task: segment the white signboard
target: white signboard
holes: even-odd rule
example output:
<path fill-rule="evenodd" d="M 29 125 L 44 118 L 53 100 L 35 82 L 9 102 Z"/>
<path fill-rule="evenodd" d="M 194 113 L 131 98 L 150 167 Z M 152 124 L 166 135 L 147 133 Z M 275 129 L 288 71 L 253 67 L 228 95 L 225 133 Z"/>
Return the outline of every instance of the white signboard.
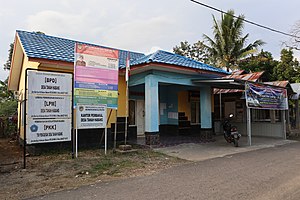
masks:
<path fill-rule="evenodd" d="M 76 116 L 77 122 L 77 128 L 80 129 L 102 128 L 104 128 L 106 127 L 106 105 L 82 105 L 78 104 L 76 112 L 77 114 L 77 118 Z"/>
<path fill-rule="evenodd" d="M 71 105 L 72 101 L 71 100 L 71 96 L 45 96 L 37 95 L 39 96 L 33 95 L 29 95 L 28 100 L 28 105 L 30 109 L 28 111 L 28 117 L 35 118 L 71 118 L 71 112 L 72 114 Z"/>
<path fill-rule="evenodd" d="M 62 95 L 72 95 L 72 75 L 70 74 L 59 73 L 53 72 L 44 72 L 32 71 L 28 71 L 28 89 L 29 95 L 32 94 L 44 94 L 49 95 L 47 94 Z"/>
<path fill-rule="evenodd" d="M 49 72 L 44 72 L 31 70 L 27 72 L 28 84 L 27 88 L 28 90 L 26 126 L 26 139 L 28 144 L 41 143 L 56 142 L 71 141 L 72 119 L 72 74 Z"/>
<path fill-rule="evenodd" d="M 27 143 L 29 144 L 40 143 L 57 142 L 70 141 L 71 139 L 71 119 L 28 119 L 27 139 Z"/>

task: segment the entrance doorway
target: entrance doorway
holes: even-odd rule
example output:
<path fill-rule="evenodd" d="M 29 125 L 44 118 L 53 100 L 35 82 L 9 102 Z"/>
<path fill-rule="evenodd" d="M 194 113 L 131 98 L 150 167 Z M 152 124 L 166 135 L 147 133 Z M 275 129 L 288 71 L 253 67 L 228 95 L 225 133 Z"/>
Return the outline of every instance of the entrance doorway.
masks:
<path fill-rule="evenodd" d="M 143 100 L 137 100 L 136 103 L 137 107 L 136 105 L 136 114 L 137 130 L 137 134 L 138 136 L 143 135 L 144 135 L 145 131 L 145 101 Z"/>

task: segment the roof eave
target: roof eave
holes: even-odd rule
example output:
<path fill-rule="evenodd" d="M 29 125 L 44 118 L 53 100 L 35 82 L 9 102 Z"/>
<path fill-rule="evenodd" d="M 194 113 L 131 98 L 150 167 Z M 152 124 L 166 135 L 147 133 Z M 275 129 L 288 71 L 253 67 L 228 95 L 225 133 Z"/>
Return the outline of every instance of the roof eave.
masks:
<path fill-rule="evenodd" d="M 226 76 L 227 74 L 219 72 L 211 71 L 195 68 L 188 67 L 177 65 L 170 64 L 157 62 L 148 62 L 146 63 L 138 64 L 131 66 L 130 70 L 134 73 L 135 70 L 138 73 L 143 70 L 140 69 L 145 69 L 142 71 L 147 71 L 147 68 L 157 66 L 162 66 L 167 69 L 172 69 L 172 70 L 189 74 L 195 74 L 193 73 L 202 74 L 207 74 L 221 76 Z M 162 70 L 161 68 L 158 69 Z M 149 70 L 151 70 L 150 68 Z"/>
<path fill-rule="evenodd" d="M 8 82 L 8 90 L 17 91 L 19 87 L 19 82 L 21 74 L 22 67 L 24 58 L 26 56 L 26 52 L 24 50 L 20 39 L 17 32 L 16 32 L 14 41 L 14 45 L 11 63 L 11 65 Z M 17 53 L 20 53 L 18 52 L 17 51 L 17 45 L 20 45 L 22 53 L 22 60 L 19 66 L 20 69 L 15 69 L 17 68 L 16 64 L 17 65 L 15 58 Z"/>

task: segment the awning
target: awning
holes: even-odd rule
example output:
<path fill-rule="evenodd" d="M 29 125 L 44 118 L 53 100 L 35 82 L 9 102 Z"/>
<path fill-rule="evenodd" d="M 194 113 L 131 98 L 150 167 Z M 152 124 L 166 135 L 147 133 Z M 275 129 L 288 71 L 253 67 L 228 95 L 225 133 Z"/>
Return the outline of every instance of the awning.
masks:
<path fill-rule="evenodd" d="M 194 79 L 191 81 L 195 84 L 198 84 L 205 85 L 209 86 L 213 88 L 226 89 L 237 89 L 244 90 L 245 88 L 245 82 L 249 82 L 254 84 L 258 84 L 275 88 L 284 88 L 288 90 L 288 92 L 290 95 L 295 94 L 295 92 L 290 90 L 290 88 L 281 86 L 273 85 L 272 85 L 269 83 L 256 82 L 243 80 L 231 78 L 218 78 L 214 79 Z M 300 88 L 299 91 L 300 93 Z"/>
<path fill-rule="evenodd" d="M 230 78 L 230 79 L 219 78 L 221 79 L 195 79 L 191 81 L 195 84 L 197 84 L 206 85 L 214 88 L 227 89 L 239 89 L 244 90 L 245 88 L 245 82 L 244 80 L 234 79 Z"/>

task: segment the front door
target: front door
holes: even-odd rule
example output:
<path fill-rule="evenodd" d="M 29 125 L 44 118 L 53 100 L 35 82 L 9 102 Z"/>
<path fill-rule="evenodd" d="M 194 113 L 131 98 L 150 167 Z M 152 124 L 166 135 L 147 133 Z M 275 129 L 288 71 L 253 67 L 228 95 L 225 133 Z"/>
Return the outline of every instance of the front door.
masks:
<path fill-rule="evenodd" d="M 145 101 L 143 100 L 137 100 L 137 105 L 136 110 L 137 108 L 136 113 L 137 113 L 136 117 L 137 123 L 137 135 L 144 135 L 145 129 Z"/>

